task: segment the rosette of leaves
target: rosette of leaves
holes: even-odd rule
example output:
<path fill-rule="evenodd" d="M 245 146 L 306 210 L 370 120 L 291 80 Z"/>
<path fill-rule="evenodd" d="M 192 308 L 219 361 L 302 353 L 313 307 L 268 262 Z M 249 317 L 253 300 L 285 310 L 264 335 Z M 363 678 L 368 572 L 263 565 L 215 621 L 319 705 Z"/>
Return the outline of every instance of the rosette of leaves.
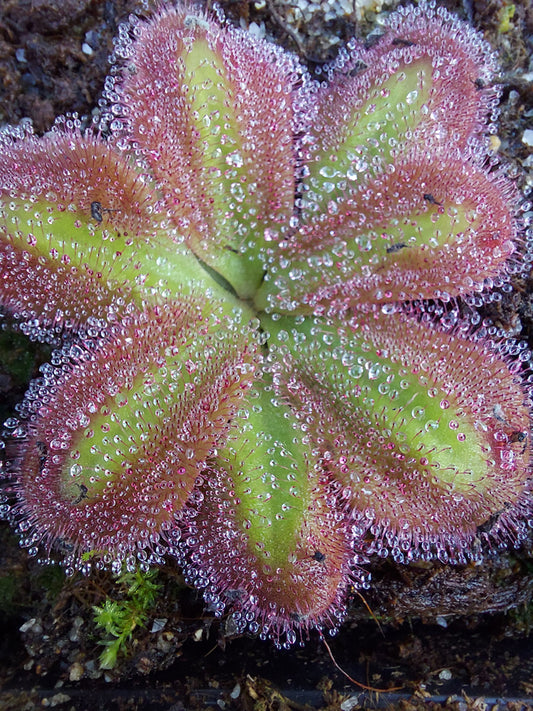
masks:
<path fill-rule="evenodd" d="M 377 43 L 369 48 L 353 40 L 318 84 L 288 52 L 188 6 L 166 7 L 148 21 L 134 19 L 120 30 L 98 131 L 82 131 L 76 118 L 61 119 L 43 138 L 17 127 L 3 130 L 0 157 L 0 295 L 4 306 L 33 338 L 65 339 L 6 426 L 5 511 L 31 553 L 45 560 L 58 553 L 69 569 L 108 565 L 148 568 L 174 555 L 216 615 L 232 608 L 234 625 L 289 644 L 315 627 L 337 627 L 344 614 L 348 587 L 368 584 L 359 564 L 372 552 L 405 561 L 422 557 L 462 562 L 480 555 L 480 544 L 516 544 L 525 536 L 530 508 L 530 389 L 522 368 L 529 355 L 523 345 L 459 316 L 462 299 L 485 301 L 523 267 L 517 190 L 488 152 L 498 98 L 494 83 L 497 66 L 489 47 L 471 28 L 431 3 L 391 14 Z"/>

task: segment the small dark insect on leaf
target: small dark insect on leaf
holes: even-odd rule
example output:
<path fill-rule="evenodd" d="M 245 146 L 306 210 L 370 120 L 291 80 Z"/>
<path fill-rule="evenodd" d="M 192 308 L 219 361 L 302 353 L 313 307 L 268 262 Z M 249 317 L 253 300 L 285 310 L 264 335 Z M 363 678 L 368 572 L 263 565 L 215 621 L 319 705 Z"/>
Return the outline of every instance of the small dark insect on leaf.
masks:
<path fill-rule="evenodd" d="M 495 418 L 496 419 L 504 424 L 508 426 L 510 426 L 507 420 L 503 411 L 502 407 L 498 403 L 494 405 L 493 410 L 493 414 Z"/>
<path fill-rule="evenodd" d="M 58 551 L 59 552 L 65 554 L 71 553 L 74 549 L 74 545 L 71 543 L 62 539 L 58 539 L 58 540 L 55 545 Z"/>
<path fill-rule="evenodd" d="M 482 90 L 496 86 L 515 86 L 519 88 L 526 87 L 526 83 L 518 76 L 512 72 L 510 73 L 503 73 L 489 81 L 486 81 L 480 78 L 476 79 L 473 83 L 478 90 Z"/>
<path fill-rule="evenodd" d="M 201 18 L 194 15 L 186 15 L 184 22 L 184 26 L 188 29 L 190 29 L 198 27 L 205 30 L 209 30 L 209 23 Z"/>
<path fill-rule="evenodd" d="M 86 485 L 82 484 L 78 484 L 79 490 L 80 492 L 78 496 L 71 504 L 76 505 L 80 503 L 83 499 L 88 498 L 88 489 Z"/>
<path fill-rule="evenodd" d="M 91 217 L 98 222 L 102 222 L 103 218 L 102 207 L 101 203 L 97 201 L 93 201 L 91 204 Z"/>
<path fill-rule="evenodd" d="M 514 444 L 524 442 L 524 447 L 522 453 L 526 450 L 527 444 L 528 433 L 523 431 L 519 431 L 515 430 L 509 436 L 509 442 Z M 501 422 L 508 427 L 510 427 L 510 425 L 506 418 L 502 408 L 499 404 L 495 404 L 493 408 L 493 416 L 500 422 Z"/>
<path fill-rule="evenodd" d="M 246 594 L 244 590 L 240 589 L 229 589 L 225 591 L 225 594 L 228 600 L 233 601 L 233 602 L 241 600 L 245 595 Z"/>
<path fill-rule="evenodd" d="M 510 508 L 511 504 L 508 502 L 506 502 L 501 510 L 498 511 L 491 515 L 484 523 L 480 524 L 477 528 L 478 533 L 490 533 L 490 532 L 498 522 L 500 517 L 504 512 Z"/>
<path fill-rule="evenodd" d="M 437 201 L 431 193 L 425 193 L 423 196 L 424 200 L 425 200 L 431 204 L 442 206 L 442 202 Z"/>
<path fill-rule="evenodd" d="M 356 76 L 362 71 L 367 68 L 368 65 L 362 61 L 357 61 L 357 63 L 352 68 L 349 72 L 348 74 L 351 78 Z"/>
<path fill-rule="evenodd" d="M 383 36 L 383 33 L 376 32 L 369 35 L 368 35 L 364 43 L 365 50 L 366 49 L 370 49 L 380 41 Z"/>
<path fill-rule="evenodd" d="M 386 249 L 386 253 L 389 254 L 397 253 L 403 249 L 408 247 L 408 245 L 402 242 L 401 242 L 390 245 Z"/>
<path fill-rule="evenodd" d="M 400 38 L 394 38 L 392 41 L 392 45 L 407 47 L 412 47 L 415 43 L 415 42 L 408 40 Z"/>
<path fill-rule="evenodd" d="M 108 208 L 103 207 L 99 201 L 92 201 L 91 204 L 91 217 L 99 223 L 103 221 L 103 214 L 106 213 L 118 212 L 119 210 Z"/>
<path fill-rule="evenodd" d="M 313 555 L 313 559 L 318 562 L 322 562 L 324 561 L 326 557 L 325 554 L 318 550 L 316 550 Z"/>
<path fill-rule="evenodd" d="M 489 533 L 497 522 L 502 512 L 500 511 L 491 515 L 488 520 L 478 526 L 477 527 L 477 533 Z"/>
<path fill-rule="evenodd" d="M 48 453 L 47 447 L 45 443 L 41 441 L 37 441 L 36 446 L 40 453 L 39 462 L 39 474 L 42 474 L 47 459 Z"/>
<path fill-rule="evenodd" d="M 528 433 L 521 431 L 515 431 L 511 433 L 509 439 L 510 443 L 523 443 L 523 447 L 521 452 L 522 454 L 526 451 L 527 445 Z"/>

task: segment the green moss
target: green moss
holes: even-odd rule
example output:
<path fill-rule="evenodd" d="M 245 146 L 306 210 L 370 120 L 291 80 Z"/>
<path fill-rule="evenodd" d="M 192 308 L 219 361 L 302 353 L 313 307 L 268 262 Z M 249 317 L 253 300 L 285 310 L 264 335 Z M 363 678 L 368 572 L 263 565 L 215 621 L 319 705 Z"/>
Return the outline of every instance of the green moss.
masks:
<path fill-rule="evenodd" d="M 117 578 L 118 592 L 123 598 L 119 600 L 106 599 L 103 605 L 93 607 L 96 627 L 103 631 L 103 637 L 98 643 L 104 647 L 99 659 L 100 669 L 112 669 L 116 666 L 119 655 L 126 654 L 136 628 L 145 626 L 148 620 L 150 610 L 154 605 L 161 586 L 156 580 L 157 571 L 150 571 L 146 573 L 137 570 L 133 572 L 124 572 Z"/>
<path fill-rule="evenodd" d="M 510 31 L 513 27 L 512 20 L 516 12 L 516 8 L 514 4 L 510 4 L 508 5 L 504 5 L 499 12 L 499 25 L 498 29 L 500 33 L 506 33 Z"/>

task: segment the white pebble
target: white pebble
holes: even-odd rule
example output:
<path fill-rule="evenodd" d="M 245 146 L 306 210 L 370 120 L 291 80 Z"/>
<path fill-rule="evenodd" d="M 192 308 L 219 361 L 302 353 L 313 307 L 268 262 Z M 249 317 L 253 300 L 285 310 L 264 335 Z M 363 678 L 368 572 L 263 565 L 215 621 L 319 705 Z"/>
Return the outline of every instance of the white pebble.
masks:
<path fill-rule="evenodd" d="M 530 147 L 533 147 L 533 129 L 526 129 L 523 134 L 522 138 L 522 142 L 526 145 Z"/>

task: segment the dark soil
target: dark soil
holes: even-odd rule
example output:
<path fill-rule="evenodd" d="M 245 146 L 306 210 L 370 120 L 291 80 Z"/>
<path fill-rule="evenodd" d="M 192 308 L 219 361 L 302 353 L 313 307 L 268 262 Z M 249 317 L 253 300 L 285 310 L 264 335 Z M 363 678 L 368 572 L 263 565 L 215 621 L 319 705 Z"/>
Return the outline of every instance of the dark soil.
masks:
<path fill-rule="evenodd" d="M 363 600 L 354 594 L 350 616 L 337 637 L 327 640 L 336 661 L 349 675 L 375 690 L 365 690 L 347 681 L 330 658 L 325 643 L 315 634 L 302 650 L 276 651 L 271 645 L 250 637 L 232 638 L 230 626 L 205 614 L 198 594 L 184 586 L 178 571 L 169 564 L 160 571 L 161 594 L 147 624 L 134 630 L 128 653 L 111 673 L 98 669 L 101 636 L 94 624 L 93 606 L 121 596 L 110 574 L 98 573 L 66 579 L 58 568 L 41 568 L 22 551 L 6 524 L 1 524 L 0 537 L 0 711 L 28 711 L 49 706 L 64 709 L 162 709 L 169 710 L 216 708 L 250 711 L 369 708 L 436 709 L 533 708 L 533 645 L 529 634 L 533 618 L 533 545 L 518 552 L 490 554 L 482 565 L 464 567 L 432 565 L 398 566 L 385 562 L 371 565 L 373 584 Z M 118 24 L 132 12 L 147 13 L 150 0 L 0 0 L 0 122 L 15 123 L 30 117 L 37 132 L 47 131 L 57 115 L 71 112 L 90 117 L 98 104 Z M 446 5 L 468 19 L 486 35 L 500 55 L 506 77 L 500 134 L 502 156 L 516 164 L 519 184 L 525 189 L 533 185 L 533 166 L 527 173 L 529 149 L 522 141 L 523 131 L 533 125 L 533 84 L 527 77 L 532 47 L 533 15 L 529 0 L 517 0 L 508 32 L 499 32 L 502 14 L 510 5 L 503 0 L 449 1 Z M 299 53 L 313 69 L 334 55 L 327 40 L 333 33 L 343 38 L 370 30 L 372 18 L 361 24 L 345 20 L 321 22 L 319 14 L 306 28 L 292 23 L 289 3 L 267 1 L 262 11 L 243 1 L 220 3 L 235 21 L 266 23 L 267 30 L 286 47 Z M 49 350 L 7 330 L 0 334 L 0 418 L 7 417 Z M 493 316 L 514 333 L 523 332 L 533 346 L 532 289 L 524 279 Z"/>

